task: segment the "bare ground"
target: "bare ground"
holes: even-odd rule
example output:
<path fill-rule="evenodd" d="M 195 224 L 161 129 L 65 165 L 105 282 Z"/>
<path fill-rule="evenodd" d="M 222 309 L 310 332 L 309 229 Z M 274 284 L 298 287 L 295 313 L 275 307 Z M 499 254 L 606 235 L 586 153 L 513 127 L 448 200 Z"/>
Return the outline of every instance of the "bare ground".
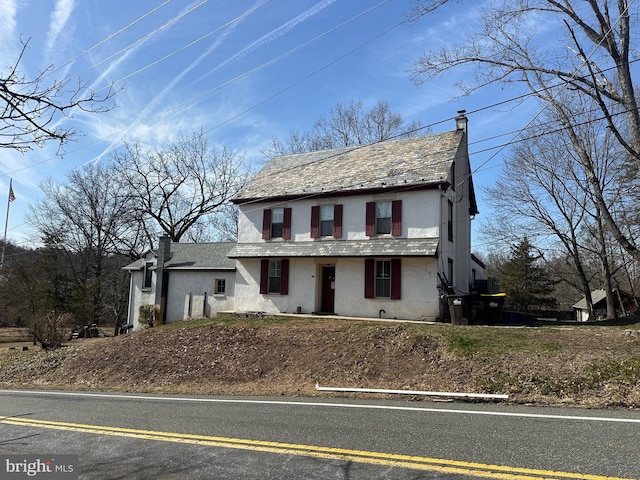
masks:
<path fill-rule="evenodd" d="M 425 391 L 508 394 L 510 402 L 589 407 L 613 407 L 640 408 L 640 323 L 630 327 L 581 327 L 505 328 L 397 323 L 384 324 L 354 320 L 266 319 L 241 319 L 209 322 L 153 329 L 106 339 L 73 340 L 66 348 L 51 352 L 11 350 L 3 346 L 0 351 L 0 387 L 198 394 L 315 396 L 337 395 L 317 391 L 315 386 L 418 390 Z"/>

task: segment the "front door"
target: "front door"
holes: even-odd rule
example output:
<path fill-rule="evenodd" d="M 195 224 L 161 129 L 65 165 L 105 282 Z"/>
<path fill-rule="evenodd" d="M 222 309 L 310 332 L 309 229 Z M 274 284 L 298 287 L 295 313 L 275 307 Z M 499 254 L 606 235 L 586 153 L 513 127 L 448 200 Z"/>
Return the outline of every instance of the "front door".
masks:
<path fill-rule="evenodd" d="M 321 310 L 325 313 L 334 313 L 335 289 L 335 266 L 322 266 L 322 291 Z"/>

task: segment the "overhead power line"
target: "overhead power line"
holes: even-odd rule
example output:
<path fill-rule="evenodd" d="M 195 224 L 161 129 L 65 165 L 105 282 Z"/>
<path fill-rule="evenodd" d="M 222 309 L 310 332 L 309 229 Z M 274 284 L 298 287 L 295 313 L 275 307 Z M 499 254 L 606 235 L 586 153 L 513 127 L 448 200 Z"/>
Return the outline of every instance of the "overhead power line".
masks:
<path fill-rule="evenodd" d="M 310 40 L 299 45 L 285 53 L 268 61 L 253 69 L 238 76 L 233 79 L 215 87 L 178 105 L 165 110 L 157 114 L 152 115 L 141 120 L 147 120 L 155 116 L 167 113 L 188 103 L 200 100 L 213 92 L 272 64 L 315 41 L 327 35 L 384 4 L 390 0 L 388 0 L 366 11 Z M 206 130 L 205 133 L 209 133 L 214 130 L 234 120 L 287 91 L 355 52 L 361 48 L 371 43 L 404 23 L 405 22 L 401 22 L 395 25 L 345 53 L 277 92 L 241 112 Z M 496 146 L 474 152 L 469 154 L 475 154 L 497 149 L 500 151 L 510 145 L 517 143 L 515 138 L 523 133 L 536 117 L 535 117 L 524 127 L 516 131 L 501 134 L 501 136 L 513 134 L 513 138 L 509 141 Z M 469 112 L 466 114 L 471 115 L 478 112 L 516 101 L 522 100 L 535 95 L 537 92 L 528 92 L 528 93 L 488 105 Z M 451 121 L 454 117 L 450 117 L 445 119 L 422 126 L 414 130 L 424 130 L 446 122 Z M 7 175 L 15 173 L 52 160 L 58 157 L 54 157 L 6 174 Z M 69 153 L 73 153 L 88 147 L 114 135 L 111 135 L 92 142 Z M 474 171 L 478 171 L 496 156 L 494 155 Z M 96 46 L 106 41 L 117 34 L 114 34 L 96 45 Z M 408 132 L 402 132 L 397 136 L 405 136 Z M 147 15 L 151 13 L 167 3 L 165 2 Z M 258 8 L 269 2 L 267 1 L 254 8 Z M 473 142 L 476 143 L 486 141 L 490 138 Z M 174 54 L 182 50 L 187 47 L 181 47 L 181 49 L 176 50 Z M 192 9 L 187 12 L 183 13 L 180 18 L 194 9 Z M 548 133 L 550 133 L 562 130 L 561 128 Z M 552 87 L 564 85 L 560 83 Z M 198 8 L 203 2 L 193 8 Z M 634 62 L 638 61 L 638 59 L 631 61 Z M 145 68 L 138 70 L 141 71 Z"/>
<path fill-rule="evenodd" d="M 106 43 L 153 14 L 172 1 L 173 0 L 165 0 L 164 2 L 154 8 L 115 32 L 111 34 L 89 48 L 80 53 L 62 65 L 54 69 L 47 73 L 47 76 L 52 74 L 68 66 L 100 46 Z"/>

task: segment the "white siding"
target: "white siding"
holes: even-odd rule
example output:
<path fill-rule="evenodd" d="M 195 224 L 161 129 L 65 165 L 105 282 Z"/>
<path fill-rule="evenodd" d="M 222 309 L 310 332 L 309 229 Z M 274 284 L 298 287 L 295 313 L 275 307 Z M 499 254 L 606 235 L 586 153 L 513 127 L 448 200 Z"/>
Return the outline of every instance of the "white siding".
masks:
<path fill-rule="evenodd" d="M 184 320 L 190 318 L 201 318 L 215 315 L 220 311 L 234 311 L 234 291 L 235 271 L 214 271 L 170 270 L 169 277 L 166 318 L 167 323 Z M 226 279 L 226 295 L 215 295 L 215 279 Z M 189 300 L 191 296 L 191 315 L 189 315 Z M 205 308 L 205 292 L 207 301 Z"/>
<path fill-rule="evenodd" d="M 440 245 L 440 271 L 448 275 L 448 258 L 454 259 L 453 265 L 454 269 L 453 278 L 448 278 L 449 282 L 460 291 L 469 293 L 471 282 L 471 230 L 469 188 L 469 166 L 464 151 L 460 151 L 456 157 L 455 180 L 451 180 L 455 185 L 455 189 L 448 189 L 444 196 L 440 206 L 441 216 L 441 229 L 442 233 Z M 453 242 L 449 241 L 448 234 L 448 200 L 453 203 Z"/>
<path fill-rule="evenodd" d="M 206 316 L 215 316 L 218 311 L 233 311 L 235 307 L 234 289 L 235 291 L 235 271 L 216 271 L 170 270 L 168 292 L 166 318 L 167 323 L 188 319 L 189 299 L 191 295 L 191 318 L 200 318 Z M 128 322 L 134 325 L 134 331 L 143 328 L 138 319 L 140 306 L 148 304 L 155 305 L 155 298 L 156 274 L 154 270 L 152 281 L 152 288 L 143 290 L 141 287 L 144 279 L 144 271 L 131 271 L 131 277 Z M 224 279 L 226 284 L 226 291 L 224 295 L 215 295 L 215 279 Z M 207 299 L 206 310 L 204 306 L 205 291 Z"/>
<path fill-rule="evenodd" d="M 134 329 L 137 330 L 141 328 L 141 326 L 138 320 L 139 314 L 139 309 L 141 305 L 150 304 L 155 304 L 155 271 L 152 278 L 152 288 L 143 290 L 142 287 L 144 279 L 144 270 L 140 271 L 131 271 L 130 292 L 130 297 L 128 317 L 128 323 L 134 325 Z"/>
<path fill-rule="evenodd" d="M 316 282 L 315 275 L 315 264 L 307 259 L 291 259 L 289 265 L 289 295 L 271 294 L 260 294 L 260 259 L 244 259 L 238 264 L 236 276 L 236 310 L 240 312 L 259 311 L 273 313 L 295 313 L 299 305 L 303 313 L 309 313 L 316 310 L 315 301 Z"/>
<path fill-rule="evenodd" d="M 260 274 L 260 259 L 245 259 L 238 265 L 236 287 L 236 310 L 240 312 L 257 311 L 272 313 L 296 313 L 299 306 L 302 313 L 311 313 L 320 309 L 321 301 L 321 265 L 335 265 L 335 311 L 337 315 L 360 317 L 379 317 L 380 310 L 384 310 L 383 318 L 414 319 L 432 320 L 439 315 L 439 293 L 437 289 L 437 262 L 431 258 L 403 258 L 401 270 L 402 277 L 401 300 L 377 299 L 364 299 L 364 258 L 312 259 L 294 259 L 290 259 L 289 272 L 289 295 L 272 294 L 264 295 L 259 294 Z"/>
<path fill-rule="evenodd" d="M 343 204 L 343 231 L 342 240 L 362 240 L 370 238 L 365 235 L 365 211 L 367 202 L 376 201 L 383 201 L 402 200 L 402 238 L 431 238 L 439 236 L 440 220 L 440 191 L 435 189 L 409 192 L 371 195 L 336 197 L 325 199 L 298 200 L 288 203 L 268 203 L 241 205 L 239 209 L 238 243 L 257 243 L 262 242 L 262 228 L 263 210 L 267 208 L 286 207 L 292 208 L 292 231 L 291 241 L 310 241 L 311 207 L 317 205 Z"/>

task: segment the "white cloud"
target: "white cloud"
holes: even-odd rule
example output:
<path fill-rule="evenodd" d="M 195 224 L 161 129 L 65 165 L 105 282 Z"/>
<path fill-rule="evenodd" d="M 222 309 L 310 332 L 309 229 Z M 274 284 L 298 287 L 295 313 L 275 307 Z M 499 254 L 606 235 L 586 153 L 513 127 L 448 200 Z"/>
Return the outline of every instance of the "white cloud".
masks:
<path fill-rule="evenodd" d="M 16 42 L 16 22 L 17 6 L 15 0 L 0 0 L 0 58 L 4 59 L 4 62 L 7 62 L 15 56 L 17 47 Z M 6 65 L 0 66 L 4 69 Z"/>
<path fill-rule="evenodd" d="M 50 17 L 50 22 L 46 45 L 46 53 L 52 52 L 55 49 L 57 40 L 59 36 L 65 29 L 75 5 L 75 0 L 57 0 L 53 11 Z"/>

